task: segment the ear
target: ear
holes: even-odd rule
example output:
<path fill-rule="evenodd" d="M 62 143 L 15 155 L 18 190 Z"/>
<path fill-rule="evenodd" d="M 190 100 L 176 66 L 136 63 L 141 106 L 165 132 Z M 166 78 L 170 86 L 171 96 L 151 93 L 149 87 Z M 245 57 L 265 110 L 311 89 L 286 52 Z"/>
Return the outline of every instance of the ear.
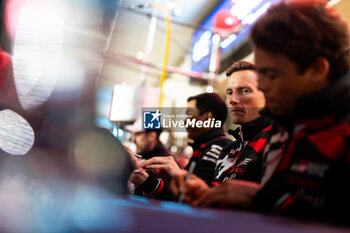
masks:
<path fill-rule="evenodd" d="M 317 85 L 317 84 L 321 85 L 327 82 L 328 82 L 327 77 L 328 77 L 329 69 L 329 63 L 327 59 L 322 57 L 319 58 L 313 63 L 312 68 L 313 73 L 311 79 L 313 83 Z"/>

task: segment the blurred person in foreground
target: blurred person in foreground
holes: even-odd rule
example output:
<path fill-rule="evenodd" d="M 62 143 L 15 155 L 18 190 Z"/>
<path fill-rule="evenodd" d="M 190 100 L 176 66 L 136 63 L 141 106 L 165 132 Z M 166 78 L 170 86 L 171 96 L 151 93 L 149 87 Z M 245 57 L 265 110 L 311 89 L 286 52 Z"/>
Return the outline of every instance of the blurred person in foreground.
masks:
<path fill-rule="evenodd" d="M 254 181 L 260 183 L 264 170 L 264 154 L 265 148 L 272 134 L 279 130 L 279 126 L 266 116 L 262 116 L 259 112 L 265 107 L 265 100 L 263 92 L 258 89 L 258 78 L 255 65 L 246 61 L 240 61 L 232 64 L 226 71 L 227 80 L 226 89 L 226 104 L 229 110 L 232 123 L 241 126 L 234 130 L 228 131 L 236 140 L 226 145 L 222 151 L 217 162 L 215 170 L 215 179 L 208 184 L 198 177 L 194 176 L 186 185 L 186 203 L 195 204 L 199 197 L 205 192 L 209 191 L 211 186 L 217 186 L 230 180 L 235 179 Z M 181 183 L 177 184 L 172 183 L 172 190 L 175 196 L 179 194 L 178 185 L 182 185 Z M 187 176 L 187 173 L 183 173 L 176 181 L 183 182 L 183 176 Z"/>
<path fill-rule="evenodd" d="M 192 139 L 194 143 L 190 143 L 193 149 L 193 153 L 187 165 L 184 169 L 188 170 L 193 161 L 197 162 L 193 173 L 208 182 L 214 178 L 215 166 L 222 148 L 231 140 L 225 137 L 223 126 L 227 116 L 227 109 L 223 100 L 216 93 L 205 93 L 189 97 L 187 103 L 186 115 L 190 116 L 185 120 L 198 122 L 215 121 L 220 124 L 209 124 L 208 127 L 197 127 L 196 125 L 186 128 L 188 134 L 188 138 Z M 146 193 L 148 197 L 171 200 L 173 197 L 169 191 L 168 186 L 173 176 L 182 170 L 172 156 L 162 157 L 157 156 L 136 165 L 141 169 L 136 173 L 138 176 L 134 178 L 134 182 Z M 149 175 L 143 170 L 150 169 L 159 171 L 158 174 Z"/>
<path fill-rule="evenodd" d="M 234 181 L 225 187 L 220 186 L 210 193 L 205 193 L 196 204 L 203 206 L 210 206 L 224 202 L 233 207 L 257 210 L 262 212 L 311 219 L 324 220 L 347 223 L 350 216 L 350 152 L 349 147 L 350 129 L 349 120 L 350 112 L 349 37 L 347 25 L 333 8 L 327 6 L 325 1 L 307 0 L 284 2 L 270 8 L 266 14 L 259 19 L 252 29 L 251 36 L 255 51 L 255 58 L 259 79 L 259 88 L 263 91 L 266 98 L 267 113 L 283 125 L 289 131 L 289 138 L 280 156 L 269 154 L 274 159 L 267 165 L 267 169 L 277 162 L 277 168 L 273 170 L 273 176 L 262 186 L 256 183 L 243 181 Z M 282 139 L 276 135 L 275 141 Z"/>

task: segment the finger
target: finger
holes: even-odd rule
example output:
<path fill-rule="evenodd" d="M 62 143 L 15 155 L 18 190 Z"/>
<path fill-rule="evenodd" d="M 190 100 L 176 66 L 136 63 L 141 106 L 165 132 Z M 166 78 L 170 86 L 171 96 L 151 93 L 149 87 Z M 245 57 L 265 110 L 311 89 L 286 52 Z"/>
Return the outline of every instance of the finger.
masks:
<path fill-rule="evenodd" d="M 179 173 L 180 174 L 175 175 L 173 179 L 175 179 L 177 182 L 178 188 L 181 193 L 183 193 L 185 188 L 185 180 L 188 173 L 188 172 L 184 170 Z"/>
<path fill-rule="evenodd" d="M 169 187 L 169 189 L 171 192 L 174 198 L 177 199 L 179 198 L 181 191 L 180 193 L 179 187 L 179 183 L 177 179 L 171 179 Z"/>
<path fill-rule="evenodd" d="M 202 191 L 204 189 L 210 188 L 209 187 L 206 182 L 197 176 L 196 175 L 192 175 L 190 179 L 186 181 L 186 188 L 191 189 L 196 189 L 200 191 Z"/>
<path fill-rule="evenodd" d="M 174 157 L 172 156 L 167 156 L 166 158 L 168 159 L 169 163 L 170 163 L 179 168 L 180 169 L 182 169 L 176 161 Z"/>
<path fill-rule="evenodd" d="M 142 167 L 145 169 L 153 169 L 151 170 L 159 169 L 164 171 L 168 171 L 166 172 L 170 171 L 170 169 L 168 165 L 166 164 L 152 164 L 150 165 Z"/>
<path fill-rule="evenodd" d="M 129 180 L 136 185 L 140 186 L 141 185 L 143 184 L 148 177 L 149 175 L 144 171 L 141 171 L 137 172 L 133 172 L 132 175 L 131 175 Z"/>
<path fill-rule="evenodd" d="M 198 199 L 203 193 L 207 192 L 210 188 L 204 181 L 200 179 L 195 179 L 197 180 L 190 180 L 186 182 L 186 195 L 190 196 L 191 200 L 191 204 L 192 204 L 194 200 Z"/>
<path fill-rule="evenodd" d="M 140 162 L 140 167 L 143 167 L 141 168 L 154 164 L 166 164 L 168 163 L 168 159 L 165 157 L 154 157 L 152 158 L 147 160 L 141 163 Z"/>
<path fill-rule="evenodd" d="M 185 195 L 184 202 L 185 203 L 190 204 L 191 206 L 193 199 L 192 201 L 192 196 L 190 195 Z"/>
<path fill-rule="evenodd" d="M 134 169 L 138 169 L 138 165 L 140 164 L 140 160 L 135 157 L 136 156 L 130 155 L 130 160 Z"/>
<path fill-rule="evenodd" d="M 190 193 L 192 193 L 196 191 L 200 186 L 200 185 L 197 180 L 189 180 L 185 182 L 184 188 L 184 192 L 185 194 Z"/>
<path fill-rule="evenodd" d="M 211 195 L 200 204 L 200 206 L 205 207 L 217 207 L 224 208 L 226 205 L 226 196 L 224 194 L 220 193 L 219 194 L 213 195 Z"/>
<path fill-rule="evenodd" d="M 174 180 L 173 178 L 170 182 L 169 186 L 169 190 L 174 198 L 177 198 L 179 194 L 178 188 L 176 182 L 175 178 Z"/>
<path fill-rule="evenodd" d="M 170 183 L 170 189 L 173 194 L 174 198 L 178 198 L 181 192 L 181 190 L 180 190 L 184 184 L 185 177 L 187 176 L 187 171 L 181 171 L 180 173 L 176 174 L 173 178 Z"/>
<path fill-rule="evenodd" d="M 207 189 L 209 190 L 200 195 L 197 199 L 193 201 L 193 205 L 198 206 L 209 206 L 213 204 L 214 204 L 217 199 L 218 195 L 222 194 L 221 193 L 221 190 L 216 187 L 212 187 L 214 188 Z"/>

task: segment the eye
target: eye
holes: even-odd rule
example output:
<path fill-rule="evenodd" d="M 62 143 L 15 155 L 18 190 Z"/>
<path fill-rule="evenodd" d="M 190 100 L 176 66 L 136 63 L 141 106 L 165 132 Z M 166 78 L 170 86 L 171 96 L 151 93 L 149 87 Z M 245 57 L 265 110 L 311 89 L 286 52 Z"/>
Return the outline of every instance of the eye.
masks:
<path fill-rule="evenodd" d="M 251 90 L 247 88 L 242 88 L 240 91 L 240 92 L 242 95 L 246 95 L 252 92 L 251 91 Z"/>
<path fill-rule="evenodd" d="M 226 94 L 227 96 L 232 95 L 232 90 L 226 90 Z"/>
<path fill-rule="evenodd" d="M 259 76 L 262 76 L 268 78 L 268 79 L 273 80 L 277 78 L 279 74 L 279 72 L 275 70 L 269 69 L 264 69 L 258 72 Z"/>
<path fill-rule="evenodd" d="M 273 72 L 269 72 L 266 74 L 266 78 L 267 77 L 271 80 L 272 80 L 276 79 L 277 75 L 277 74 Z"/>

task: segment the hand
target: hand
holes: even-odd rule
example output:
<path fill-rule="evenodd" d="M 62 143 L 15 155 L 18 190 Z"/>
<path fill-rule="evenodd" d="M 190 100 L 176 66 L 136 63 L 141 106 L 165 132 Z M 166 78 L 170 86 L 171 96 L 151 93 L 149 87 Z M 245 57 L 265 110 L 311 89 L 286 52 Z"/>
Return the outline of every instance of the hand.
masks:
<path fill-rule="evenodd" d="M 185 184 L 185 177 L 186 177 L 188 173 L 186 170 L 182 170 L 182 171 L 175 175 L 174 176 L 172 180 L 170 182 L 169 186 L 169 190 L 172 195 L 175 198 L 173 199 L 178 199 L 181 193 L 183 193 L 184 188 Z"/>
<path fill-rule="evenodd" d="M 134 170 L 130 176 L 129 178 L 129 182 L 133 183 L 137 186 L 140 186 L 145 182 L 149 175 L 145 170 L 140 169 L 138 170 Z"/>
<path fill-rule="evenodd" d="M 185 193 L 185 197 L 184 202 L 187 203 L 191 204 L 194 200 L 198 199 L 201 195 L 203 193 L 210 189 L 210 188 L 205 181 L 198 177 L 199 176 L 193 175 L 191 176 L 190 180 L 186 181 L 185 180 L 187 176 L 188 172 L 186 171 L 182 171 L 182 172 L 175 175 L 169 186 L 169 189 L 171 193 L 172 193 L 174 197 L 178 198 L 181 193 Z"/>
<path fill-rule="evenodd" d="M 129 154 L 130 156 L 130 160 L 132 164 L 133 169 L 136 170 L 134 169 L 139 169 L 138 165 L 141 163 L 141 159 L 135 156 L 134 154 L 135 154 L 129 147 L 125 146 L 124 147 Z"/>
<path fill-rule="evenodd" d="M 166 157 L 153 157 L 139 164 L 138 166 L 143 169 L 148 169 L 161 170 L 164 174 L 160 173 L 154 175 L 156 175 L 166 179 L 169 180 L 176 174 L 180 173 L 181 169 L 178 165 L 175 160 L 172 156 L 168 156 Z"/>
<path fill-rule="evenodd" d="M 252 206 L 253 199 L 258 191 L 261 189 L 261 184 L 249 181 L 237 180 L 229 180 L 221 185 L 216 187 L 211 188 L 200 196 L 199 198 L 192 203 L 194 205 L 207 207 L 212 206 L 218 206 L 226 208 L 233 208 L 231 207 L 247 209 Z"/>

